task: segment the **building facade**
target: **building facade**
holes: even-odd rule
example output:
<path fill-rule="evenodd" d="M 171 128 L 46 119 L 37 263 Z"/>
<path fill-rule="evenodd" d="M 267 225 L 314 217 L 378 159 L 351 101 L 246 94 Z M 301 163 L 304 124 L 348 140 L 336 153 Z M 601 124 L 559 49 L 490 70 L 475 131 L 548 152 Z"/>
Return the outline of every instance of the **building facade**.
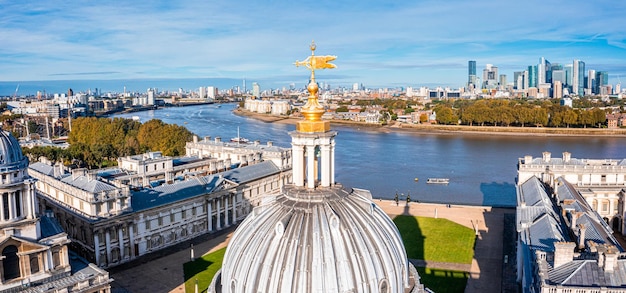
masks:
<path fill-rule="evenodd" d="M 81 259 L 71 255 L 68 249 L 69 240 L 67 234 L 63 231 L 54 215 L 47 212 L 43 215 L 38 208 L 35 192 L 36 180 L 27 174 L 28 160 L 22 153 L 18 141 L 9 134 L 0 130 L 0 172 L 1 176 L 0 187 L 0 292 L 99 292 L 106 293 L 110 292 L 110 279 L 108 273 Z"/>
<path fill-rule="evenodd" d="M 51 210 L 72 240 L 73 250 L 101 267 L 110 267 L 128 262 L 148 253 L 162 249 L 207 233 L 215 232 L 236 224 L 248 214 L 253 206 L 257 205 L 261 194 L 276 191 L 291 180 L 289 151 L 280 152 L 277 147 L 272 147 L 287 158 L 277 160 L 282 164 L 275 164 L 273 160 L 264 158 L 253 152 L 241 152 L 236 143 L 224 143 L 220 152 L 207 153 L 202 149 L 188 146 L 189 151 L 198 155 L 175 158 L 163 157 L 154 153 L 119 159 L 120 167 L 97 170 L 66 170 L 60 166 L 43 161 L 29 165 L 29 172 L 36 180 L 36 191 L 40 201 L 40 208 Z"/>
<path fill-rule="evenodd" d="M 541 158 L 534 158 L 528 155 L 518 160 L 518 182 L 524 182 L 532 177 L 536 177 L 553 189 L 557 188 L 557 179 L 562 178 L 574 186 L 591 206 L 614 230 L 626 235 L 626 230 L 623 223 L 624 195 L 626 188 L 626 160 L 594 159 L 580 159 L 572 158 L 570 152 L 564 152 L 561 158 L 553 158 L 549 152 L 544 152 Z"/>

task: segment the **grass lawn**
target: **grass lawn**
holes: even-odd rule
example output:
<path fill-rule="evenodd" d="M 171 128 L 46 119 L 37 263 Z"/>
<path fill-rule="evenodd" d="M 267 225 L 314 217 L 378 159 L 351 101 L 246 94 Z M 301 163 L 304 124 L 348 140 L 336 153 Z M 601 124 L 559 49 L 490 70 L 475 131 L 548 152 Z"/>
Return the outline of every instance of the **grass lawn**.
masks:
<path fill-rule="evenodd" d="M 419 267 L 417 269 L 420 278 L 420 282 L 435 292 L 464 292 L 469 275 L 469 272 L 452 271 Z"/>
<path fill-rule="evenodd" d="M 475 240 L 475 234 L 473 230 L 446 219 L 423 217 L 417 217 L 400 215 L 393 220 L 398 228 L 403 240 L 407 253 L 408 258 L 415 259 L 420 259 L 429 261 L 459 263 L 470 264 L 473 257 L 473 251 Z"/>
<path fill-rule="evenodd" d="M 222 262 L 226 249 L 227 248 L 223 248 L 192 261 L 188 262 L 184 264 L 185 288 L 186 292 L 195 292 L 195 280 L 198 279 L 198 292 L 205 292 L 217 271 L 222 267 Z"/>

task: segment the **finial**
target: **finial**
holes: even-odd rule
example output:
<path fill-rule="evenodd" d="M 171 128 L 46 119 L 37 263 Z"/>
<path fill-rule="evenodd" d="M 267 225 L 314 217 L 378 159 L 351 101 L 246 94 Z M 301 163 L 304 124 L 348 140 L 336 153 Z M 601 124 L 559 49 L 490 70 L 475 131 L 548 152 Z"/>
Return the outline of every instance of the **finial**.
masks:
<path fill-rule="evenodd" d="M 316 45 L 313 39 L 310 46 L 311 55 L 304 60 L 295 62 L 296 67 L 304 66 L 311 71 L 310 81 L 307 87 L 310 95 L 309 95 L 307 103 L 303 106 L 301 111 L 306 120 L 297 123 L 297 130 L 303 132 L 324 132 L 329 130 L 329 125 L 328 121 L 322 121 L 321 117 L 325 112 L 324 107 L 319 104 L 318 99 L 318 92 L 319 88 L 315 79 L 315 69 L 337 68 L 335 64 L 329 63 L 338 57 L 330 55 L 322 56 L 315 56 Z"/>

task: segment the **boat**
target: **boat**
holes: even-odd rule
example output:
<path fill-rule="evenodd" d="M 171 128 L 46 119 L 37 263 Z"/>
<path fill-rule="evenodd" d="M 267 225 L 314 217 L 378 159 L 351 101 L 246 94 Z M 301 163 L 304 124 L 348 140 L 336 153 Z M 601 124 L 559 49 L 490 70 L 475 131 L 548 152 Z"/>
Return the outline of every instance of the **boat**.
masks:
<path fill-rule="evenodd" d="M 419 178 L 417 177 L 413 179 L 415 180 L 413 181 L 418 182 Z"/>
<path fill-rule="evenodd" d="M 449 182 L 449 178 L 428 178 L 427 180 L 427 184 L 448 184 Z"/>
<path fill-rule="evenodd" d="M 230 139 L 231 142 L 242 143 L 248 143 L 249 141 L 248 139 L 244 138 L 239 135 L 239 126 L 237 129 L 237 137 L 234 137 Z"/>

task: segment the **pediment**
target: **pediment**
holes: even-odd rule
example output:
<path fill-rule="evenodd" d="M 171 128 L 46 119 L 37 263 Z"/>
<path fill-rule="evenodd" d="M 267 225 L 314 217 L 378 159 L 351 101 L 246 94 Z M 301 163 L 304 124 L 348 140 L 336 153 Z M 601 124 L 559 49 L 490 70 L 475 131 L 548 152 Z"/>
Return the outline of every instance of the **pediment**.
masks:
<path fill-rule="evenodd" d="M 6 246 L 12 245 L 16 246 L 21 253 L 26 253 L 32 251 L 36 251 L 45 250 L 49 248 L 48 246 L 40 244 L 40 243 L 25 239 L 14 236 L 10 236 L 0 241 L 0 254 L 2 250 Z"/>

